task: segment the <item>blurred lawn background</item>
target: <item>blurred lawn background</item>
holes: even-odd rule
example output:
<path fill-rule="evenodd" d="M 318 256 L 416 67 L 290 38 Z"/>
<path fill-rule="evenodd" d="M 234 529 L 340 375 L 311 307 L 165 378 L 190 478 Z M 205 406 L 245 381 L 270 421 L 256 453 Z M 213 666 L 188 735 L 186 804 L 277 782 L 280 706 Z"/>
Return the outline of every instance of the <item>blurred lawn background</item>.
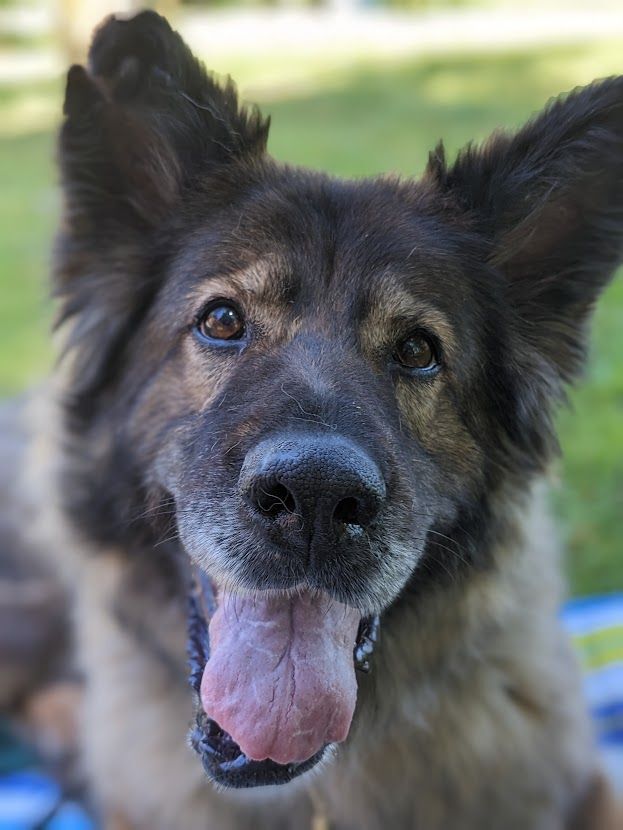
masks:
<path fill-rule="evenodd" d="M 623 72 L 623 10 L 621 0 L 586 3 L 488 2 L 483 6 L 395 0 L 393 7 L 359 8 L 337 0 L 336 7 L 237 6 L 176 5 L 169 0 L 166 9 L 210 67 L 233 75 L 246 99 L 256 101 L 272 114 L 270 150 L 278 159 L 319 167 L 340 175 L 359 176 L 390 170 L 413 176 L 421 170 L 428 151 L 442 136 L 450 153 L 472 138 L 481 139 L 498 126 L 516 127 L 553 95 L 605 75 Z M 59 213 L 54 162 L 55 130 L 61 113 L 62 69 L 84 47 L 79 34 L 68 44 L 67 31 L 53 22 L 59 19 L 35 1 L 18 5 L 0 0 L 0 93 L 0 396 L 18 393 L 45 375 L 55 354 L 48 330 L 53 311 L 47 293 L 50 248 Z M 620 273 L 597 309 L 590 362 L 585 383 L 571 394 L 571 407 L 559 416 L 564 459 L 557 467 L 554 497 L 569 557 L 572 591 L 580 594 L 623 589 L 623 548 L 620 535 L 623 518 L 623 280 Z M 98 0 L 96 9 L 71 0 L 64 6 L 65 25 L 86 11 L 86 19 L 116 8 Z"/>

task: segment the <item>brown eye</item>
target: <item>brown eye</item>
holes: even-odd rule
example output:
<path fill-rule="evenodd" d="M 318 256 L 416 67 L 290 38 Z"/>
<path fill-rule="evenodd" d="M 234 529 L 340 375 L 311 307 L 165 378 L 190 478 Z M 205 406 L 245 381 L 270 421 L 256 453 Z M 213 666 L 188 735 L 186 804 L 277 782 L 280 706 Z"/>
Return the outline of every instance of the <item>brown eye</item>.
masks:
<path fill-rule="evenodd" d="M 212 340 L 229 341 L 242 339 L 245 331 L 243 319 L 240 313 L 232 304 L 220 303 L 208 309 L 198 323 L 198 331 L 202 337 Z"/>
<path fill-rule="evenodd" d="M 409 337 L 400 342 L 397 347 L 395 353 L 395 360 L 406 368 L 421 371 L 430 371 L 437 368 L 438 364 L 435 353 L 435 349 L 430 339 L 424 335 L 420 334 L 416 334 Z"/>

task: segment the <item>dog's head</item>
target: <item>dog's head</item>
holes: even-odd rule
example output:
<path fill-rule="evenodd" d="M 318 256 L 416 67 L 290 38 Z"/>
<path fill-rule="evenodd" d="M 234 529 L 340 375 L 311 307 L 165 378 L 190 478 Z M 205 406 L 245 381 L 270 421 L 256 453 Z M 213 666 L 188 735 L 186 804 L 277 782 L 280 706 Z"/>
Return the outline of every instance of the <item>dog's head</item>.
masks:
<path fill-rule="evenodd" d="M 129 549 L 150 549 L 164 530 L 153 518 L 166 513 L 196 570 L 193 619 L 195 660 L 208 657 L 204 626 L 216 590 L 217 609 L 210 627 L 214 655 L 195 680 L 205 706 L 237 740 L 246 754 L 211 720 L 196 741 L 224 784 L 286 780 L 318 759 L 326 742 L 345 738 L 354 705 L 353 647 L 365 654 L 371 622 L 402 595 L 463 568 L 487 566 L 495 495 L 504 488 L 517 490 L 542 469 L 555 445 L 551 424 L 552 404 L 580 367 L 588 312 L 619 260 L 623 227 L 623 78 L 597 83 L 553 104 L 515 135 L 496 134 L 482 149 L 468 148 L 449 166 L 441 147 L 433 152 L 421 182 L 383 178 L 353 183 L 279 165 L 266 153 L 268 122 L 239 106 L 232 85 L 217 86 L 161 17 L 147 12 L 129 21 L 108 20 L 95 36 L 88 69 L 73 67 L 68 80 L 60 153 L 68 212 L 59 243 L 57 282 L 73 360 L 67 412 L 78 449 L 69 508 L 91 537 Z M 242 757 L 252 772 L 233 773 Z"/>

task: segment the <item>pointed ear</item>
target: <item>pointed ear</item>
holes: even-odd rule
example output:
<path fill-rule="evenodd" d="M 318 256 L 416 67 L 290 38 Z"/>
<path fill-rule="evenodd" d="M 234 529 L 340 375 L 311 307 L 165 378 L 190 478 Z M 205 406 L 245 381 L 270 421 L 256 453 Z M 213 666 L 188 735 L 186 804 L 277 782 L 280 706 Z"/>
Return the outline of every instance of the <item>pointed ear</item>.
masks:
<path fill-rule="evenodd" d="M 506 276 L 508 296 L 524 335 L 567 381 L 575 375 L 582 361 L 585 324 L 596 298 L 613 273 L 623 254 L 623 76 L 595 83 L 554 102 L 515 135 L 494 134 L 482 148 L 467 147 L 452 166 L 446 167 L 441 146 L 430 158 L 425 177 L 442 190 L 454 208 L 466 214 L 490 243 L 490 264 Z"/>
<path fill-rule="evenodd" d="M 64 111 L 66 117 L 60 135 L 59 159 L 65 196 L 65 217 L 57 239 L 54 282 L 59 305 L 57 325 L 69 324 L 64 351 L 73 355 L 72 397 L 81 416 L 95 410 L 97 398 L 115 375 L 125 347 L 150 304 L 160 281 L 159 264 L 167 245 L 162 223 L 197 185 L 205 187 L 211 172 L 242 165 L 248 173 L 265 150 L 269 122 L 239 106 L 233 84 L 217 85 L 167 22 L 154 12 L 143 12 L 130 20 L 108 18 L 94 35 L 87 68 L 76 66 L 69 71 Z"/>
<path fill-rule="evenodd" d="M 70 217 L 78 218 L 80 227 L 88 224 L 99 231 L 109 223 L 123 221 L 126 227 L 156 224 L 197 174 L 217 165 L 264 153 L 269 125 L 255 110 L 250 112 L 239 106 L 235 89 L 230 81 L 219 87 L 164 18 L 149 10 L 127 20 L 110 17 L 96 31 L 89 54 L 88 69 L 74 65 L 68 75 L 64 110 L 66 117 L 60 140 L 60 158 Z"/>

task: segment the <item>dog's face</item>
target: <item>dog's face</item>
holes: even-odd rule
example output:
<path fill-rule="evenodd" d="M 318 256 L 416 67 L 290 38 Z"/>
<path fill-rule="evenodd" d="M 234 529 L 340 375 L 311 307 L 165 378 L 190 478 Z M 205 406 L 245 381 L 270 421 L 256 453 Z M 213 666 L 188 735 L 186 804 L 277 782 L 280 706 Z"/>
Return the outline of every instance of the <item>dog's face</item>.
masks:
<path fill-rule="evenodd" d="M 501 354 L 488 354 L 486 339 L 499 324 L 491 298 L 469 269 L 475 258 L 439 219 L 427 213 L 426 199 L 396 184 L 351 185 L 285 171 L 267 165 L 258 169 L 254 182 L 197 217 L 196 227 L 181 230 L 166 268 L 165 283 L 137 339 L 137 351 L 158 358 L 129 428 L 160 485 L 175 496 L 178 527 L 187 552 L 219 582 L 245 589 L 308 587 L 327 592 L 367 614 L 380 612 L 395 599 L 421 558 L 430 529 L 444 532 L 481 485 L 487 438 L 475 430 L 468 399 L 486 371 L 494 372 Z M 499 338 L 499 349 L 508 349 L 507 338 Z M 463 285 L 460 306 L 454 300 Z"/>
<path fill-rule="evenodd" d="M 245 637 L 247 670 L 259 651 L 274 652 L 256 631 L 264 626 L 283 635 L 278 619 L 289 618 L 285 651 L 306 653 L 292 662 L 316 699 L 326 694 L 305 666 L 312 660 L 342 667 L 331 680 L 338 693 L 314 714 L 322 720 L 330 703 L 344 715 L 299 746 L 299 721 L 284 744 L 261 745 L 204 671 L 207 642 L 193 649 L 201 668 L 196 684 L 204 703 L 240 732 L 252 770 L 244 784 L 286 780 L 321 755 L 325 743 L 345 737 L 354 704 L 353 681 L 345 664 L 372 620 L 406 592 L 461 569 L 487 564 L 496 494 L 525 487 L 551 454 L 551 404 L 579 367 L 587 312 L 619 259 L 623 206 L 623 83 L 606 81 L 555 105 L 513 138 L 499 136 L 482 151 L 467 150 L 450 169 L 437 149 L 420 183 L 383 179 L 353 183 L 279 166 L 265 154 L 267 123 L 239 109 L 233 90 L 217 88 L 162 19 L 147 12 L 128 22 L 110 21 L 97 33 L 89 73 L 77 67 L 70 72 L 61 152 L 69 208 L 58 269 L 64 317 L 76 317 L 70 342 L 76 352 L 69 413 L 83 453 L 72 491 L 73 513 L 93 537 L 129 548 L 154 545 L 151 517 L 166 512 L 199 574 L 195 626 L 203 626 L 216 592 L 212 668 L 222 652 L 235 663 L 233 640 Z M 326 620 L 344 628 L 343 640 L 328 652 Z M 227 620 L 226 598 L 234 597 L 236 620 Z M 233 751 L 220 732 L 219 750 L 224 759 Z M 286 681 L 277 673 L 271 694 Z"/>

